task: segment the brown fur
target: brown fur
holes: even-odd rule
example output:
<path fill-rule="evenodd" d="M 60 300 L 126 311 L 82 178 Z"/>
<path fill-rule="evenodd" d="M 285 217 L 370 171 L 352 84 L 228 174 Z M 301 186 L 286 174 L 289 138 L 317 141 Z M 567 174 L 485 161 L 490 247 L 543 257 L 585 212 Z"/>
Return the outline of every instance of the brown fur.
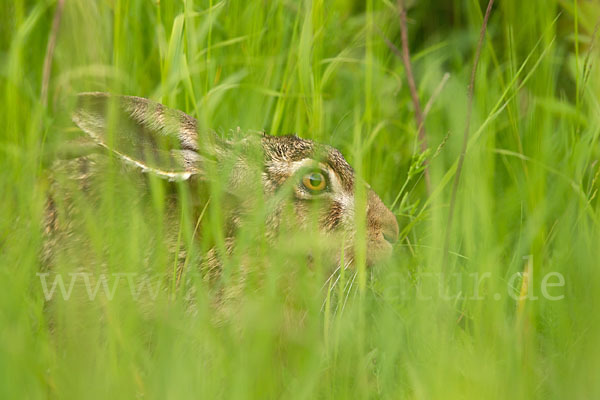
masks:
<path fill-rule="evenodd" d="M 234 200 L 228 214 L 228 249 L 235 247 L 235 234 L 245 218 L 256 206 L 255 190 L 261 190 L 265 202 L 272 210 L 265 222 L 265 233 L 270 240 L 276 238 L 282 226 L 291 227 L 302 231 L 310 226 L 310 216 L 316 202 L 318 206 L 320 233 L 335 243 L 329 251 L 330 262 L 337 263 L 343 245 L 346 260 L 351 260 L 356 228 L 354 204 L 355 172 L 337 149 L 292 135 L 275 137 L 262 133 L 243 134 L 234 131 L 227 139 L 213 133 L 199 134 L 196 120 L 184 113 L 138 97 L 116 96 L 103 93 L 86 93 L 81 95 L 73 117 L 74 122 L 96 142 L 120 157 L 128 164 L 170 180 L 183 180 L 204 181 L 215 175 L 227 176 L 226 193 Z M 367 261 L 370 266 L 390 254 L 398 235 L 398 227 L 395 217 L 385 206 L 377 195 L 369 188 L 367 202 Z M 56 203 L 63 190 L 55 184 L 48 203 L 46 230 L 51 244 L 46 251 L 46 260 L 50 261 L 57 246 L 67 246 L 70 236 L 69 227 L 58 227 L 58 220 L 68 221 L 79 216 L 69 205 L 67 215 L 57 219 Z M 90 182 L 90 176 L 102 173 L 96 167 L 95 156 L 59 162 L 57 168 L 62 169 L 77 182 L 79 189 L 85 191 Z M 328 180 L 328 189 L 318 196 L 308 192 L 298 179 L 303 167 L 321 170 Z M 213 250 L 207 258 L 210 271 L 218 270 L 218 257 Z M 294 216 L 292 220 L 286 219 L 286 209 L 292 208 Z M 345 238 L 345 243 L 337 243 L 341 238 Z"/>

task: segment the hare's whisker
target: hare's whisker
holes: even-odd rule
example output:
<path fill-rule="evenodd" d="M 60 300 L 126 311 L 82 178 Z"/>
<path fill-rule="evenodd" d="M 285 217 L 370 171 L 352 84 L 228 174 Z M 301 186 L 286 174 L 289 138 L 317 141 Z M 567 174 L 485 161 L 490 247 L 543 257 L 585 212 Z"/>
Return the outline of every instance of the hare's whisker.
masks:
<path fill-rule="evenodd" d="M 336 273 L 338 273 L 337 278 L 330 286 L 328 289 L 329 293 L 332 293 L 337 284 L 341 277 L 341 272 L 346 270 L 349 269 L 351 262 L 349 261 L 344 264 L 344 267 L 342 271 L 341 269 L 342 265 L 340 265 L 335 269 L 322 287 L 321 290 L 323 290 L 325 286 L 333 277 Z M 322 304 L 321 308 L 321 312 L 323 311 L 328 297 L 326 296 Z"/>
<path fill-rule="evenodd" d="M 339 265 L 332 273 L 324 284 L 321 289 L 322 290 L 324 289 L 328 282 L 330 282 L 334 275 L 339 271 L 340 271 L 341 265 Z M 335 282 L 328 288 L 328 293 L 330 294 L 335 286 L 341 275 L 341 273 L 339 273 L 337 278 Z M 319 312 L 323 312 L 324 309 L 328 299 L 328 296 L 325 296 L 322 305 Z"/>
<path fill-rule="evenodd" d="M 355 272 L 351 281 L 350 286 L 345 297 L 344 303 L 342 307 L 341 314 L 343 314 L 345 307 L 349 297 L 349 295 L 357 275 L 358 275 L 358 272 Z"/>
<path fill-rule="evenodd" d="M 325 287 L 330 281 L 335 274 L 340 270 L 341 266 L 342 265 L 337 265 L 339 266 L 335 269 L 324 283 L 321 288 L 322 291 Z"/>
<path fill-rule="evenodd" d="M 342 291 L 342 294 L 347 293 L 349 293 L 350 288 L 351 288 L 355 278 L 356 278 L 357 272 L 354 272 L 352 276 L 346 283 Z M 335 313 L 333 314 L 337 314 L 338 309 L 342 299 L 339 300 L 336 306 Z M 346 297 L 347 299 L 347 296 L 343 296 Z"/>
<path fill-rule="evenodd" d="M 338 281 L 339 281 L 341 277 L 341 273 L 339 273 L 337 278 L 334 282 L 331 287 L 332 292 L 333 290 L 336 286 Z"/>

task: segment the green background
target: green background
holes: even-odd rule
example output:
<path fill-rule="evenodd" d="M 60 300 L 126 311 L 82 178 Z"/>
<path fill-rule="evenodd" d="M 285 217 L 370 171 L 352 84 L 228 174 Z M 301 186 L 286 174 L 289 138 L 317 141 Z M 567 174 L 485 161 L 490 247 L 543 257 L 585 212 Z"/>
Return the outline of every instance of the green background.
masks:
<path fill-rule="evenodd" d="M 0 13 L 0 398 L 472 398 L 559 399 L 600 397 L 599 251 L 600 237 L 598 189 L 600 116 L 598 60 L 599 40 L 594 34 L 600 8 L 595 1 L 499 0 L 493 9 L 477 73 L 469 141 L 450 232 L 447 223 L 451 191 L 466 122 L 467 88 L 486 3 L 473 0 L 425 0 L 409 2 L 408 21 L 412 64 L 422 106 L 426 105 L 449 72 L 441 92 L 433 100 L 425 122 L 429 151 L 420 156 L 414 113 L 402 62 L 385 43 L 386 38 L 400 48 L 399 15 L 394 1 L 242 1 L 66 0 L 47 81 L 42 76 L 57 1 L 2 1 Z M 53 157 L 72 139 L 83 135 L 68 121 L 74 93 L 83 91 L 104 91 L 147 97 L 197 117 L 202 126 L 224 131 L 235 128 L 265 130 L 274 135 L 292 133 L 337 147 L 397 216 L 403 233 L 390 262 L 372 269 L 356 268 L 326 282 L 326 272 L 307 268 L 301 257 L 288 257 L 294 248 L 270 247 L 248 235 L 239 241 L 252 250 L 258 273 L 240 289 L 233 271 L 219 285 L 235 293 L 235 311 L 228 313 L 211 305 L 211 289 L 200 279 L 190 278 L 185 285 L 194 290 L 194 300 L 166 280 L 156 300 L 148 306 L 120 289 L 114 299 L 46 302 L 40 280 L 44 207 Z M 165 206 L 173 189 L 185 199 L 186 189 L 149 178 L 150 190 L 133 189 L 114 167 L 107 172 L 99 205 L 82 205 L 81 228 L 92 243 L 60 261 L 59 270 L 67 274 L 91 259 L 111 273 L 151 270 L 169 276 L 174 264 L 168 248 L 160 243 Z M 209 241 L 222 244 L 221 210 L 214 200 L 201 227 Z M 551 297 L 542 295 L 543 278 L 554 271 L 564 278 L 564 285 L 547 289 Z M 420 166 L 424 156 L 429 160 L 432 190 L 428 194 Z M 529 268 L 528 298 L 516 300 L 522 285 L 521 273 Z M 179 227 L 182 246 L 191 242 L 189 221 Z M 202 255 L 210 244 L 200 244 L 197 253 Z M 442 252 L 448 234 L 449 253 Z M 182 200 L 182 216 L 190 205 Z"/>

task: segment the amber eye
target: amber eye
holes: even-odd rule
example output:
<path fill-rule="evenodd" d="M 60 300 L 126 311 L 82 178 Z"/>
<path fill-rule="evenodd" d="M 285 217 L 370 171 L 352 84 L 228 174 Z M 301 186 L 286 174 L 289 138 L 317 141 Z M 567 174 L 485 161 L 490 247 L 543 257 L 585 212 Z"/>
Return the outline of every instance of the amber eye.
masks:
<path fill-rule="evenodd" d="M 321 172 L 311 172 L 304 175 L 302 179 L 303 184 L 309 191 L 314 192 L 319 192 L 323 191 L 326 187 L 326 180 L 324 176 Z"/>

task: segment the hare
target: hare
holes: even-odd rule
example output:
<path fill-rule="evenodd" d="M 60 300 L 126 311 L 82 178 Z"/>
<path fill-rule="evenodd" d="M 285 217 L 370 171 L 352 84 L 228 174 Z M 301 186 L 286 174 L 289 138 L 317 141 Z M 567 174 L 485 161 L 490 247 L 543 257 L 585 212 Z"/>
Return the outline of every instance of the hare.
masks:
<path fill-rule="evenodd" d="M 352 168 L 337 149 L 292 135 L 273 136 L 260 132 L 247 133 L 233 132 L 232 137 L 224 138 L 213 132 L 200 133 L 197 121 L 188 115 L 143 98 L 95 92 L 79 94 L 72 119 L 77 126 L 91 137 L 96 144 L 103 147 L 129 165 L 142 171 L 171 181 L 208 182 L 216 176 L 227 176 L 220 183 L 228 197 L 225 233 L 227 248 L 235 247 L 235 233 L 244 222 L 244 218 L 259 201 L 272 206 L 264 221 L 264 232 L 269 240 L 276 238 L 282 226 L 293 226 L 300 230 L 309 225 L 312 215 L 317 215 L 318 231 L 331 246 L 325 258 L 335 267 L 343 256 L 345 266 L 352 263 L 356 228 L 354 190 L 358 183 Z M 366 262 L 370 266 L 389 256 L 399 235 L 396 217 L 367 185 L 367 201 L 366 218 Z M 70 162 L 84 189 L 89 175 L 94 173 L 93 162 L 85 156 Z M 54 191 L 48 204 L 46 232 L 58 231 L 55 202 L 60 193 Z M 214 265 L 218 265 L 216 252 L 208 255 Z M 286 220 L 285 208 L 291 211 L 293 221 Z M 257 187 L 262 196 L 260 200 L 256 199 Z M 55 242 L 66 237 L 55 236 Z"/>

